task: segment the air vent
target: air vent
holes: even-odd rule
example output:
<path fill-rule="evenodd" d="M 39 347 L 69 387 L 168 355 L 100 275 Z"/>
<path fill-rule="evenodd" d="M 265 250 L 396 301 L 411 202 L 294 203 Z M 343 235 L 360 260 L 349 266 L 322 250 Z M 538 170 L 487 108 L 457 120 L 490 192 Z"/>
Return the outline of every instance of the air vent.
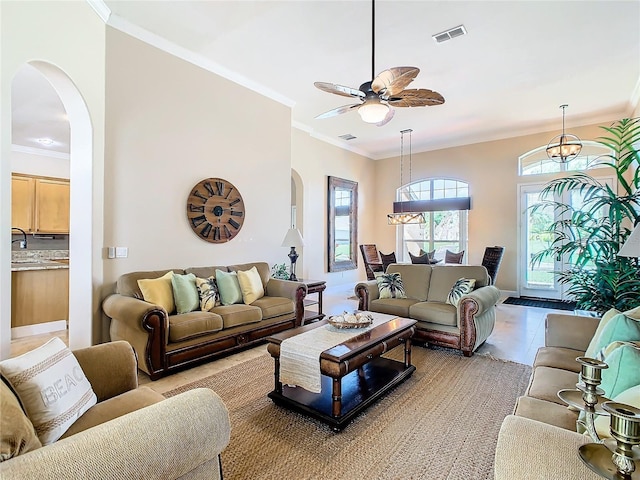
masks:
<path fill-rule="evenodd" d="M 467 33 L 465 27 L 462 25 L 455 27 L 446 31 L 442 32 L 432 36 L 436 43 L 441 43 L 466 34 Z"/>
<path fill-rule="evenodd" d="M 343 134 L 345 135 L 340 135 L 339 138 L 340 138 L 347 141 L 355 139 L 356 137 L 351 134 Z"/>

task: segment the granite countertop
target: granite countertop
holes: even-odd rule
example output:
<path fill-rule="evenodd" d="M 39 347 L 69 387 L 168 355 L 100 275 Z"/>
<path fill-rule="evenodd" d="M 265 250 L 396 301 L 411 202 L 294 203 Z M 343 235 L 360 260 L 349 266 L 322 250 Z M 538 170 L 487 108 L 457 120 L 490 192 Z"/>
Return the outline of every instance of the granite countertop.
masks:
<path fill-rule="evenodd" d="M 11 271 L 27 271 L 38 270 L 61 269 L 68 269 L 68 250 L 21 250 L 12 252 Z"/>

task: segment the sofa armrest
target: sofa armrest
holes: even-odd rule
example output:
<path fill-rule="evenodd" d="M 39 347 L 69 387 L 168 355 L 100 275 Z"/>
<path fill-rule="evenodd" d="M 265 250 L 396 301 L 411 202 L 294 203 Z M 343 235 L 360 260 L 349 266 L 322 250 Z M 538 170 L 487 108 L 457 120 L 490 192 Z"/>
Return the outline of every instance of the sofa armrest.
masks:
<path fill-rule="evenodd" d="M 136 389 L 138 385 L 137 368 L 137 357 L 131 345 L 125 341 L 117 341 L 97 345 L 73 351 L 85 375 L 91 384 L 99 402 L 116 396 L 128 391 Z"/>
<path fill-rule="evenodd" d="M 89 479 L 94 480 L 138 478 L 151 479 L 177 479 L 213 460 L 217 462 L 217 457 L 228 444 L 230 437 L 230 423 L 227 409 L 218 395 L 208 389 L 194 389 L 94 427 L 52 444 L 0 463 L 0 478 L 19 478 L 25 480 Z M 208 469 L 211 477 L 216 479 L 217 467 Z"/>
<path fill-rule="evenodd" d="M 526 418 L 508 415 L 503 422 L 498 437 L 495 456 L 495 480 L 554 480 L 558 479 L 569 480 L 601 480 L 602 478 L 586 466 L 579 457 L 578 447 L 583 444 L 592 442 L 589 437 L 557 427 Z"/>
<path fill-rule="evenodd" d="M 462 297 L 459 304 L 459 308 L 463 311 L 465 302 L 475 302 L 477 305 L 477 310 L 473 314 L 477 316 L 482 314 L 489 309 L 495 307 L 500 297 L 500 291 L 494 285 L 488 285 L 474 290 L 470 293 L 463 296 Z"/>
<path fill-rule="evenodd" d="M 369 311 L 369 306 L 371 301 L 379 298 L 379 291 L 376 279 L 371 281 L 361 282 L 357 283 L 355 287 L 354 286 L 354 291 L 359 301 L 358 309 L 362 311 Z"/>
<path fill-rule="evenodd" d="M 266 285 L 266 289 L 265 294 L 269 296 L 274 296 L 288 298 L 292 299 L 295 303 L 296 325 L 301 326 L 304 319 L 304 300 L 307 294 L 307 288 L 306 284 L 300 282 L 278 279 L 270 277 Z"/>
<path fill-rule="evenodd" d="M 545 345 L 551 347 L 560 347 L 573 349 L 585 352 L 594 335 L 600 321 L 600 318 L 573 315 L 569 314 L 553 314 L 551 313 L 546 316 L 545 325 Z"/>

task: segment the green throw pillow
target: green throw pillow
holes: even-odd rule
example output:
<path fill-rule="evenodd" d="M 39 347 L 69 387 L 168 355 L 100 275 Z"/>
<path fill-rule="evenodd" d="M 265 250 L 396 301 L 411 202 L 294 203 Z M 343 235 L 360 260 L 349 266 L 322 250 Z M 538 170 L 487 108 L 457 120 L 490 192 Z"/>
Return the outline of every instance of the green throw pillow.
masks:
<path fill-rule="evenodd" d="M 616 315 L 605 325 L 600 334 L 595 343 L 593 350 L 586 350 L 590 355 L 594 355 L 604 347 L 615 341 L 631 342 L 640 340 L 640 321 L 634 320 L 621 313 Z M 590 343 L 589 348 L 593 347 Z"/>
<path fill-rule="evenodd" d="M 475 286 L 476 280 L 474 279 L 469 279 L 461 278 L 454 284 L 445 302 L 457 307 L 462 297 L 462 296 L 472 292 Z"/>
<path fill-rule="evenodd" d="M 595 358 L 595 356 L 599 350 L 597 347 L 599 343 L 599 339 L 603 329 L 615 316 L 621 313 L 621 312 L 614 308 L 610 308 L 602 317 L 585 353 L 585 356 L 591 358 Z"/>
<path fill-rule="evenodd" d="M 602 370 L 602 382 L 600 386 L 605 392 L 607 398 L 612 399 L 624 391 L 635 386 L 640 385 L 640 349 L 632 344 L 622 344 L 605 357 L 605 362 L 609 367 L 606 369 Z"/>
<path fill-rule="evenodd" d="M 215 277 L 211 276 L 205 279 L 203 278 L 196 278 L 196 285 L 198 289 L 200 304 L 200 309 L 203 311 L 209 311 L 221 304 L 218 286 Z"/>
<path fill-rule="evenodd" d="M 175 274 L 171 277 L 171 281 L 173 290 L 173 294 L 177 313 L 180 314 L 187 313 L 199 309 L 200 305 L 200 301 L 198 291 L 196 284 L 196 279 L 195 274 L 191 273 L 185 275 Z"/>
<path fill-rule="evenodd" d="M 216 269 L 215 274 L 216 283 L 217 283 L 222 305 L 229 305 L 243 303 L 243 297 L 236 272 L 226 272 Z"/>
<path fill-rule="evenodd" d="M 404 286 L 400 273 L 391 273 L 387 274 L 385 273 L 376 277 L 379 293 L 379 299 L 401 298 L 402 299 L 407 298 Z"/>

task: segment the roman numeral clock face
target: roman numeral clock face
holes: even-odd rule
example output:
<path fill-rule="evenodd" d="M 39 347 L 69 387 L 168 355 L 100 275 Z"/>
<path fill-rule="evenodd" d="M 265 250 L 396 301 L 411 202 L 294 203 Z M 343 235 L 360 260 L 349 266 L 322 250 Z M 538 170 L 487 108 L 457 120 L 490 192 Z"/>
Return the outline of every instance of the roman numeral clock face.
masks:
<path fill-rule="evenodd" d="M 190 227 L 199 237 L 208 242 L 215 243 L 221 243 L 229 241 L 237 235 L 242 227 L 245 216 L 245 209 L 242 197 L 234 185 L 227 181 L 219 178 L 208 178 L 197 183 L 191 191 L 187 201 L 187 216 Z"/>

